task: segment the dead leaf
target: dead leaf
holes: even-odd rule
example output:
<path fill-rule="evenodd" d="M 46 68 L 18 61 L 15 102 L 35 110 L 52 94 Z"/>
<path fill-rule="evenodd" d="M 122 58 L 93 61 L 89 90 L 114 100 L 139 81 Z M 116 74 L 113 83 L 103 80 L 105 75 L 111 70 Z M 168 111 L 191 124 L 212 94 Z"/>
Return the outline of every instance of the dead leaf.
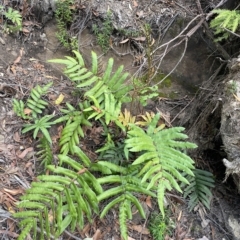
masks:
<path fill-rule="evenodd" d="M 3 188 L 3 191 L 6 192 L 10 193 L 12 195 L 16 195 L 24 193 L 24 190 L 20 188 L 16 189 L 11 189 Z"/>
<path fill-rule="evenodd" d="M 21 140 L 18 132 L 15 132 L 13 138 L 15 142 L 20 142 Z"/>
<path fill-rule="evenodd" d="M 31 32 L 27 29 L 28 28 L 23 27 L 22 30 L 23 33 L 28 34 Z"/>
<path fill-rule="evenodd" d="M 11 70 L 9 72 L 11 73 L 12 72 L 15 77 L 16 73 L 16 67 L 13 65 L 11 65 L 9 69 Z"/>
<path fill-rule="evenodd" d="M 135 240 L 135 239 L 128 236 L 128 240 Z"/>
<path fill-rule="evenodd" d="M 102 235 L 100 230 L 98 228 L 92 238 L 94 240 L 99 240 L 102 236 L 100 235 Z"/>
<path fill-rule="evenodd" d="M 133 6 L 136 7 L 138 6 L 138 3 L 134 0 L 133 1 Z"/>
<path fill-rule="evenodd" d="M 146 39 L 146 37 L 139 37 L 135 38 L 132 38 L 137 41 L 144 42 Z"/>
<path fill-rule="evenodd" d="M 33 151 L 33 147 L 28 147 L 30 148 L 26 148 L 22 153 L 17 156 L 21 159 L 22 159 L 28 154 L 26 153 Z"/>
<path fill-rule="evenodd" d="M 23 55 L 24 50 L 23 52 L 23 48 L 21 48 L 19 52 L 19 56 L 17 57 L 13 63 L 14 65 L 20 62 L 21 59 Z"/>
<path fill-rule="evenodd" d="M 146 203 L 148 207 L 152 209 L 152 207 L 151 196 L 148 196 L 146 199 Z"/>
<path fill-rule="evenodd" d="M 123 44 L 129 41 L 129 38 L 125 39 L 122 41 L 118 43 Z"/>
<path fill-rule="evenodd" d="M 56 106 L 57 105 L 60 105 L 64 99 L 65 96 L 61 93 L 55 101 Z"/>
<path fill-rule="evenodd" d="M 24 114 L 29 116 L 31 114 L 32 110 L 27 108 L 24 109 Z"/>
<path fill-rule="evenodd" d="M 32 64 L 34 65 L 33 66 L 36 70 L 45 71 L 44 65 L 37 62 L 36 62 Z"/>
<path fill-rule="evenodd" d="M 44 75 L 45 78 L 52 79 L 59 79 L 57 77 L 48 75 Z"/>
<path fill-rule="evenodd" d="M 131 228 L 131 229 L 136 231 L 140 233 L 145 235 L 149 235 L 150 234 L 149 230 L 145 227 L 141 225 L 133 225 L 129 227 Z"/>
<path fill-rule="evenodd" d="M 77 172 L 79 175 L 80 175 L 86 172 L 88 170 L 85 168 L 82 169 Z"/>
<path fill-rule="evenodd" d="M 33 25 L 33 22 L 31 21 L 23 21 L 22 25 L 23 23 L 23 26 L 29 26 Z"/>
<path fill-rule="evenodd" d="M 34 177 L 35 173 L 34 175 L 33 168 L 33 163 L 31 161 L 27 162 L 27 164 L 25 166 L 27 173 L 32 177 Z"/>
<path fill-rule="evenodd" d="M 236 100 L 240 101 L 240 98 L 234 94 L 233 94 L 236 99 Z"/>
<path fill-rule="evenodd" d="M 182 216 L 182 211 L 180 211 L 177 221 L 179 222 Z"/>
<path fill-rule="evenodd" d="M 150 47 L 154 45 L 155 41 L 154 37 L 153 39 L 152 37 L 152 43 L 151 41 Z"/>
<path fill-rule="evenodd" d="M 137 12 L 136 15 L 139 19 L 140 18 L 143 17 L 144 13 L 143 11 L 139 11 L 141 12 Z"/>
<path fill-rule="evenodd" d="M 13 238 L 17 238 L 19 235 L 19 234 L 11 232 L 11 231 L 4 230 L 0 230 L 0 234 L 7 235 Z"/>

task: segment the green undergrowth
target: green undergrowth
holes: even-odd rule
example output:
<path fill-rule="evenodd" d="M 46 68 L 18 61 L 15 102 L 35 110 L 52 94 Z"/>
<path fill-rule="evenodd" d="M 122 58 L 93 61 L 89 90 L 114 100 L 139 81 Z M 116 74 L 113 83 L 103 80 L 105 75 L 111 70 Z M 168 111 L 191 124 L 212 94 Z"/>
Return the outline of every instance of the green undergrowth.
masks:
<path fill-rule="evenodd" d="M 215 41 L 220 41 L 228 39 L 230 36 L 234 36 L 234 33 L 238 31 L 236 30 L 239 30 L 240 22 L 240 11 L 238 10 L 217 9 L 216 9 L 215 10 L 211 11 L 217 15 L 217 16 L 211 20 L 210 25 L 210 26 L 214 31 L 215 37 L 216 35 Z"/>
<path fill-rule="evenodd" d="M 77 50 L 78 48 L 78 37 L 69 33 L 69 28 L 73 21 L 74 15 L 76 11 L 74 7 L 73 8 L 75 1 L 73 0 L 58 0 L 56 3 L 56 8 L 55 15 L 57 23 L 57 29 L 58 27 L 57 34 L 56 34 L 59 41 L 66 49 L 71 50 Z"/>
<path fill-rule="evenodd" d="M 98 45 L 101 47 L 103 52 L 105 53 L 108 51 L 110 43 L 110 38 L 113 32 L 114 28 L 112 24 L 112 18 L 111 20 L 112 15 L 111 11 L 108 11 L 106 17 L 102 22 L 101 25 L 93 24 L 92 28 L 93 32 L 96 36 Z"/>
<path fill-rule="evenodd" d="M 168 211 L 166 211 L 166 216 L 164 219 L 161 213 L 153 213 L 150 218 L 149 220 L 148 227 L 152 237 L 153 237 L 154 240 L 165 240 L 167 235 L 172 237 L 172 233 L 175 228 L 176 227 L 174 222 L 170 217 L 170 212 Z"/>
<path fill-rule="evenodd" d="M 0 5 L 0 15 L 2 18 L 4 23 L 3 26 L 3 31 L 6 33 L 14 33 L 18 32 L 22 30 L 22 16 L 19 11 L 12 9 L 14 8 L 9 7 L 7 8 L 2 5 Z"/>
<path fill-rule="evenodd" d="M 194 162 L 188 155 L 188 150 L 196 148 L 195 144 L 188 141 L 183 127 L 166 128 L 160 121 L 160 114 L 148 113 L 141 116 L 141 122 L 127 110 L 122 112 L 122 105 L 136 100 L 132 96 L 133 84 L 125 85 L 126 81 L 129 80 L 129 74 L 124 72 L 122 65 L 113 73 L 113 59 L 110 58 L 104 71 L 98 69 L 98 57 L 93 51 L 91 68 L 87 68 L 80 53 L 73 50 L 74 57 L 68 56 L 64 59 L 49 60 L 51 62 L 65 65 L 64 73 L 70 80 L 79 94 L 74 104 L 62 103 L 58 114 L 45 115 L 46 110 L 49 105 L 47 100 L 48 91 L 53 88 L 52 83 L 42 86 L 37 86 L 33 88 L 27 101 L 13 100 L 13 107 L 16 114 L 26 122 L 23 126 L 22 133 L 32 133 L 34 139 L 40 139 L 37 149 L 37 156 L 44 166 L 46 173 L 36 177 L 36 179 L 26 191 L 18 205 L 18 212 L 13 215 L 19 220 L 20 233 L 18 240 L 24 240 L 30 232 L 32 239 L 56 239 L 67 230 L 73 233 L 76 228 L 83 229 L 86 223 L 92 222 L 94 214 L 103 219 L 109 211 L 114 208 L 117 212 L 121 235 L 124 240 L 128 239 L 127 221 L 132 219 L 132 207 L 135 206 L 143 218 L 147 218 L 141 203 L 141 195 L 150 196 L 157 201 L 163 223 L 159 223 L 159 230 L 164 233 L 165 216 L 166 211 L 164 204 L 166 191 L 174 191 L 193 198 L 190 208 L 200 203 L 209 208 L 211 193 L 209 188 L 213 186 L 211 175 L 197 171 L 194 166 Z M 85 136 L 85 129 L 96 125 L 101 126 L 103 130 L 101 138 L 106 138 L 104 142 L 96 146 L 97 159 L 90 159 L 82 148 Z M 53 152 L 53 145 L 49 129 L 55 125 L 62 125 L 60 138 L 58 142 L 58 152 Z M 147 100 L 147 96 L 142 95 L 143 99 Z"/>

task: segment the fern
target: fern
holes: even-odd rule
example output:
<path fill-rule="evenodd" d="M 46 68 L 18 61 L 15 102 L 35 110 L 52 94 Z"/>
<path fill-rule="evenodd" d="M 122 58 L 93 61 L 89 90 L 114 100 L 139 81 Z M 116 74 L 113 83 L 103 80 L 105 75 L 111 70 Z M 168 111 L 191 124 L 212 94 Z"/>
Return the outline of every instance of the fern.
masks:
<path fill-rule="evenodd" d="M 49 142 L 50 143 L 52 143 L 52 141 L 49 133 L 47 129 L 51 127 L 54 123 L 54 122 L 49 121 L 55 116 L 50 115 L 46 115 L 40 119 L 35 119 L 34 123 L 26 124 L 24 126 L 24 130 L 23 128 L 22 133 L 25 133 L 29 131 L 34 130 L 33 137 L 35 140 L 37 136 L 39 131 L 41 131 L 41 132 L 44 136 Z"/>
<path fill-rule="evenodd" d="M 31 119 L 31 117 L 25 114 L 24 111 L 25 106 L 23 101 L 21 100 L 17 101 L 19 100 L 13 99 L 13 109 L 14 111 L 17 115 L 18 116 L 24 119 Z"/>
<path fill-rule="evenodd" d="M 210 23 L 210 27 L 214 29 L 215 30 L 214 34 L 218 36 L 217 37 L 215 40 L 216 41 L 220 41 L 224 39 L 227 39 L 230 35 L 231 34 L 224 29 L 228 29 L 234 33 L 235 33 L 239 26 L 240 22 L 240 11 L 236 10 L 232 10 L 220 9 L 217 9 L 212 11 L 212 12 L 218 14 Z"/>
<path fill-rule="evenodd" d="M 40 139 L 40 142 L 37 147 L 39 150 L 36 155 L 38 156 L 38 160 L 42 161 L 41 162 L 41 165 L 44 165 L 44 169 L 46 169 L 47 166 L 53 163 L 53 155 L 50 142 L 44 137 Z"/>
<path fill-rule="evenodd" d="M 84 110 L 85 112 L 89 112 L 89 119 L 93 118 L 98 119 L 104 116 L 107 125 L 113 120 L 116 120 L 120 112 L 122 103 L 131 101 L 131 99 L 128 95 L 132 87 L 128 85 L 124 85 L 124 81 L 125 81 L 128 75 L 127 73 L 122 74 L 123 66 L 119 67 L 115 73 L 111 76 L 113 63 L 113 59 L 109 59 L 106 69 L 102 77 L 98 76 L 98 61 L 96 53 L 92 52 L 92 67 L 89 71 L 85 66 L 84 60 L 79 52 L 73 51 L 77 59 L 77 60 L 71 57 L 65 57 L 68 59 L 56 59 L 49 61 L 66 65 L 66 68 L 64 72 L 70 79 L 72 81 L 77 83 L 76 87 L 79 88 L 88 89 L 84 95 L 88 100 L 94 104 L 92 106 Z"/>
<path fill-rule="evenodd" d="M 127 228 L 126 221 L 132 218 L 132 205 L 135 205 L 139 212 L 142 217 L 145 218 L 145 213 L 140 202 L 133 194 L 145 194 L 154 197 L 156 196 L 153 192 L 146 189 L 146 185 L 141 183 L 140 179 L 136 177 L 137 171 L 133 171 L 133 169 L 136 170 L 136 167 L 129 166 L 128 168 L 121 167 L 120 169 L 118 165 L 111 163 L 101 161 L 98 162 L 98 166 L 104 165 L 107 168 L 116 173 L 121 172 L 121 175 L 110 175 L 98 179 L 99 184 L 111 184 L 111 187 L 107 190 L 103 192 L 97 197 L 99 202 L 100 202 L 106 199 L 110 199 L 110 202 L 105 206 L 100 215 L 101 219 L 105 216 L 110 209 L 117 205 L 119 206 L 119 217 L 121 236 L 125 239 L 127 239 Z M 102 168 L 97 168 L 101 171 Z"/>
<path fill-rule="evenodd" d="M 55 124 L 66 121 L 66 124 L 63 130 L 62 129 L 61 138 L 59 144 L 61 148 L 61 153 L 65 155 L 67 155 L 70 150 L 71 155 L 72 154 L 74 153 L 74 146 L 78 146 L 80 137 L 84 138 L 84 134 L 82 129 L 82 125 L 89 126 L 91 126 L 91 124 L 86 118 L 86 114 L 84 114 L 80 109 L 84 106 L 80 106 L 78 110 L 68 103 L 66 103 L 68 109 L 64 109 L 60 110 L 64 113 L 64 115 L 54 121 Z"/>
<path fill-rule="evenodd" d="M 188 206 L 189 204 L 189 210 L 191 211 L 200 203 L 202 203 L 206 208 L 210 209 L 210 201 L 212 197 L 212 192 L 208 189 L 214 187 L 214 182 L 212 173 L 202 170 L 198 169 L 194 169 L 193 171 L 194 173 L 194 177 L 190 176 L 186 176 L 190 184 L 185 188 L 184 193 L 184 198 L 189 197 L 190 200 Z M 185 187 L 183 183 L 181 188 Z"/>
<path fill-rule="evenodd" d="M 175 189 L 180 192 L 182 191 L 178 183 L 178 181 L 188 184 L 188 180 L 182 176 L 181 172 L 185 172 L 193 177 L 195 175 L 192 171 L 194 168 L 192 159 L 179 150 L 184 150 L 190 148 L 196 148 L 195 144 L 177 140 L 183 140 L 187 138 L 186 134 L 180 133 L 185 129 L 181 127 L 177 127 L 169 129 L 160 130 L 162 126 L 156 128 L 157 123 L 161 115 L 156 114 L 146 132 L 141 128 L 131 124 L 132 129 L 128 133 L 128 138 L 125 142 L 128 149 L 132 152 L 141 152 L 140 156 L 133 162 L 133 165 L 139 165 L 143 164 L 143 167 L 137 176 L 142 177 L 141 183 L 148 183 L 147 189 L 152 189 L 157 184 L 158 200 L 158 204 L 162 214 L 164 217 L 164 199 L 165 191 Z"/>
<path fill-rule="evenodd" d="M 34 119 L 35 118 L 36 118 L 38 114 L 42 114 L 44 108 L 45 109 L 47 105 L 48 107 L 48 103 L 40 98 L 47 93 L 48 89 L 52 86 L 53 82 L 50 82 L 50 83 L 46 85 L 43 87 L 41 87 L 38 85 L 34 88 L 31 90 L 30 97 L 27 101 L 27 106 L 30 110 L 31 108 L 31 113 Z"/>
<path fill-rule="evenodd" d="M 26 105 L 29 109 L 30 110 L 28 114 L 25 113 L 25 105 L 23 101 L 21 100 L 19 100 L 13 99 L 13 109 L 17 116 L 21 117 L 24 119 L 32 119 L 32 118 L 36 119 L 38 115 L 43 113 L 43 111 L 48 105 L 48 103 L 41 98 L 46 94 L 48 90 L 52 85 L 53 84 L 51 81 L 50 83 L 42 87 L 41 87 L 38 85 L 30 91 L 30 96 L 27 101 Z"/>
<path fill-rule="evenodd" d="M 49 239 L 51 233 L 56 237 L 60 236 L 63 231 L 69 226 L 72 231 L 78 226 L 83 229 L 84 223 L 84 215 L 91 222 L 92 209 L 96 213 L 98 213 L 97 195 L 102 193 L 102 188 L 95 177 L 81 164 L 69 157 L 64 155 L 59 155 L 60 166 L 48 165 L 47 169 L 51 171 L 51 175 L 47 175 L 39 176 L 37 182 L 33 182 L 30 189 L 27 190 L 25 195 L 20 199 L 22 200 L 18 205 L 19 208 L 26 208 L 23 212 L 14 213 L 14 217 L 24 219 L 19 223 L 23 228 L 19 239 L 23 239 L 31 229 L 35 230 L 37 225 L 41 226 L 42 231 L 45 230 L 46 235 Z M 85 163 L 89 164 L 90 160 L 86 156 L 79 148 L 75 147 L 75 153 L 79 156 L 83 157 L 79 159 L 83 164 Z M 68 169 L 64 168 L 63 165 L 69 165 Z M 44 239 L 43 235 L 37 239 Z"/>
<path fill-rule="evenodd" d="M 37 181 L 32 183 L 31 187 L 22 198 L 18 206 L 21 211 L 13 215 L 17 218 L 21 218 L 20 225 L 22 229 L 19 239 L 24 239 L 31 230 L 33 239 L 42 239 L 57 238 L 67 229 L 73 231 L 76 227 L 83 228 L 85 220 L 91 221 L 93 213 L 99 214 L 102 219 L 112 207 L 118 207 L 120 213 L 119 218 L 121 234 L 124 240 L 127 239 L 127 221 L 132 218 L 131 208 L 134 204 L 144 219 L 145 215 L 140 201 L 136 196 L 143 194 L 157 198 L 160 209 L 164 217 L 163 199 L 166 191 L 175 189 L 182 193 L 181 183 L 192 184 L 191 176 L 194 176 L 194 168 L 193 161 L 183 152 L 187 149 L 195 148 L 195 144 L 183 141 L 188 137 L 181 132 L 185 129 L 180 127 L 165 129 L 163 125 L 159 125 L 159 114 L 147 114 L 143 116 L 144 122 L 137 123 L 145 128 L 143 129 L 139 127 L 129 112 L 125 111 L 125 114 L 120 114 L 122 103 L 129 101 L 131 87 L 123 85 L 128 75 L 123 72 L 122 66 L 112 75 L 113 60 L 110 59 L 103 74 L 99 75 L 97 54 L 92 53 L 92 69 L 86 69 L 81 53 L 74 51 L 76 59 L 72 57 L 61 59 L 52 60 L 52 62 L 62 63 L 66 66 L 65 73 L 76 86 L 81 95 L 79 96 L 80 102 L 73 106 L 69 102 L 61 110 L 61 116 L 55 116 L 40 116 L 47 103 L 41 99 L 51 85 L 49 84 L 44 87 L 36 87 L 31 93 L 30 101 L 27 101 L 28 107 L 32 106 L 32 120 L 24 125 L 23 133 L 33 130 L 33 137 L 41 136 L 39 132 L 43 133 L 43 138 L 40 142 L 38 156 L 48 171 L 48 175 L 37 176 Z M 105 133 L 108 133 L 106 143 L 96 151 L 100 156 L 93 163 L 79 147 L 80 141 L 84 136 L 83 126 L 91 126 L 93 118 L 105 128 Z M 51 138 L 48 130 L 52 125 L 60 123 L 64 125 L 59 142 L 60 152 L 58 156 L 59 162 L 53 162 L 53 153 L 51 149 Z M 23 102 L 16 102 L 15 107 L 18 114 L 23 117 L 24 106 Z M 103 201 L 107 203 L 100 213 L 99 206 Z M 36 231 L 40 227 L 40 236 Z M 93 175 L 96 171 L 98 178 Z"/>

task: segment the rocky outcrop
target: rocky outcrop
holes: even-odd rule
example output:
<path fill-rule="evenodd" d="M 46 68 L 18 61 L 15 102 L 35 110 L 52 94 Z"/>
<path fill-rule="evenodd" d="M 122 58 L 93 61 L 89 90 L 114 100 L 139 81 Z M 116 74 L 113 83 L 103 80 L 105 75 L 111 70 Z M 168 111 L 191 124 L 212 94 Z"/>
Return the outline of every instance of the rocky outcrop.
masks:
<path fill-rule="evenodd" d="M 225 150 L 227 154 L 228 158 L 223 159 L 223 162 L 226 167 L 226 177 L 232 174 L 235 183 L 239 192 L 240 192 L 240 56 L 237 58 L 233 59 L 229 65 L 230 73 L 227 79 L 225 90 L 225 99 L 222 110 L 221 122 L 221 126 L 220 130 Z"/>

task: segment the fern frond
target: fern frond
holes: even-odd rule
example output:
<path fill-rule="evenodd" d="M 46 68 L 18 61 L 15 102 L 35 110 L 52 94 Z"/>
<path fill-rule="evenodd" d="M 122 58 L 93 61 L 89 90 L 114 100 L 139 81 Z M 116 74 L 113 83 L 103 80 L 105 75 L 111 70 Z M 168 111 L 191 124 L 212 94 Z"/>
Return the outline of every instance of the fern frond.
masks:
<path fill-rule="evenodd" d="M 25 106 L 23 101 L 21 100 L 17 101 L 19 100 L 13 99 L 13 109 L 14 111 L 17 115 L 18 116 L 24 119 L 31 119 L 31 117 L 25 114 L 24 111 Z"/>
<path fill-rule="evenodd" d="M 26 104 L 29 109 L 31 109 L 32 112 L 31 113 L 34 119 L 35 118 L 36 118 L 38 114 L 41 114 L 48 104 L 47 102 L 41 99 L 41 97 L 47 93 L 48 89 L 52 86 L 53 82 L 51 82 L 46 85 L 42 87 L 41 88 L 38 84 L 35 88 L 32 89 L 30 94 L 30 98 L 28 99 Z"/>
<path fill-rule="evenodd" d="M 25 133 L 29 131 L 34 130 L 33 134 L 33 138 L 36 139 L 37 136 L 39 131 L 40 131 L 49 142 L 50 143 L 52 143 L 52 141 L 49 133 L 47 129 L 51 127 L 54 123 L 54 122 L 49 121 L 55 116 L 51 115 L 46 115 L 39 119 L 35 119 L 34 122 L 35 123 L 25 124 L 24 127 L 21 133 Z"/>
<path fill-rule="evenodd" d="M 202 170 L 198 169 L 194 169 L 196 170 L 193 170 L 194 174 L 194 176 L 188 176 L 187 178 L 190 183 L 187 187 L 185 184 L 182 184 L 182 189 L 184 189 L 184 198 L 189 197 L 190 200 L 188 206 L 189 204 L 189 210 L 192 211 L 195 207 L 197 204 L 202 203 L 206 208 L 210 209 L 210 203 L 212 196 L 212 192 L 211 194 L 210 188 L 214 187 L 214 182 L 212 173 Z"/>
<path fill-rule="evenodd" d="M 136 117 L 131 115 L 131 114 L 125 107 L 124 113 L 122 112 L 121 111 L 118 117 L 118 120 L 122 123 L 124 127 L 128 127 L 129 123 L 135 123 Z"/>
<path fill-rule="evenodd" d="M 39 176 L 37 182 L 33 182 L 31 187 L 22 198 L 20 203 L 18 205 L 19 208 L 23 208 L 27 209 L 13 215 L 17 218 L 24 218 L 21 222 L 23 226 L 25 226 L 22 232 L 22 236 L 26 236 L 30 230 L 38 225 L 41 229 L 48 236 L 52 233 L 56 237 L 62 234 L 62 233 L 68 226 L 72 230 L 74 230 L 77 224 L 82 227 L 84 226 L 84 215 L 86 215 L 89 221 L 91 219 L 92 211 L 98 212 L 97 195 L 102 193 L 102 188 L 93 175 L 92 175 L 78 162 L 64 155 L 59 155 L 60 164 L 64 164 L 68 163 L 68 169 L 60 166 L 48 165 L 47 167 L 50 171 L 52 175 L 47 175 Z M 56 224 L 50 224 L 48 219 L 50 214 Z M 35 225 L 31 224 L 28 224 L 27 219 L 31 219 L 32 223 L 36 223 Z"/>
<path fill-rule="evenodd" d="M 218 36 L 217 37 L 215 40 L 216 41 L 220 41 L 224 39 L 227 39 L 230 35 L 231 34 L 224 29 L 228 29 L 234 33 L 239 28 L 240 22 L 240 11 L 236 10 L 216 9 L 211 12 L 218 14 L 210 23 L 210 27 L 214 29 L 215 30 L 214 34 Z"/>
<path fill-rule="evenodd" d="M 84 63 L 81 55 L 79 52 L 73 51 L 79 61 L 74 60 L 73 58 L 65 57 L 69 60 L 54 59 L 49 61 L 52 62 L 61 63 L 66 65 L 65 73 L 73 82 L 77 81 L 77 88 L 89 87 L 89 90 L 85 92 L 84 96 L 95 104 L 90 108 L 84 109 L 85 113 L 90 111 L 89 119 L 93 118 L 98 119 L 104 116 L 107 126 L 112 120 L 116 120 L 120 112 L 122 103 L 129 101 L 129 92 L 132 87 L 131 85 L 124 85 L 125 80 L 127 79 L 128 75 L 127 73 L 122 74 L 123 66 L 119 67 L 113 76 L 111 76 L 112 72 L 113 63 L 113 59 L 109 59 L 107 66 L 104 73 L 102 77 L 98 77 L 98 64 L 97 55 L 92 52 L 92 68 L 93 69 L 89 70 L 84 67 Z M 119 121 L 117 125 L 122 125 Z"/>
<path fill-rule="evenodd" d="M 194 163 L 192 159 L 179 150 L 184 150 L 190 148 L 196 148 L 195 144 L 187 142 L 179 141 L 187 138 L 187 136 L 181 132 L 185 129 L 180 127 L 168 129 L 158 130 L 156 126 L 161 115 L 156 114 L 152 120 L 148 127 L 147 132 L 135 125 L 130 125 L 132 129 L 128 131 L 128 138 L 125 142 L 128 149 L 132 152 L 139 152 L 140 154 L 133 163 L 133 165 L 138 165 L 143 166 L 138 176 L 144 175 L 141 181 L 141 183 L 148 182 L 148 186 L 147 189 L 151 189 L 156 185 L 158 185 L 158 198 L 159 208 L 164 216 L 163 207 L 163 199 L 166 188 L 167 189 L 173 188 L 180 192 L 182 191 L 177 181 L 188 183 L 187 179 L 181 175 L 181 172 L 185 172 L 193 176 L 192 168 L 194 170 Z"/>
<path fill-rule="evenodd" d="M 127 240 L 128 239 L 127 228 L 126 222 L 127 220 L 127 209 L 129 209 L 128 204 L 129 206 L 129 200 L 128 202 L 126 198 L 120 205 L 119 210 L 119 218 L 120 228 L 121 236 L 122 236 L 124 240 Z"/>
<path fill-rule="evenodd" d="M 35 154 L 37 155 L 39 160 L 41 160 L 41 165 L 44 165 L 45 170 L 46 168 L 46 166 L 50 164 L 52 164 L 53 159 L 53 155 L 50 142 L 44 137 L 42 139 L 41 137 L 40 144 L 36 147 L 40 150 Z"/>

